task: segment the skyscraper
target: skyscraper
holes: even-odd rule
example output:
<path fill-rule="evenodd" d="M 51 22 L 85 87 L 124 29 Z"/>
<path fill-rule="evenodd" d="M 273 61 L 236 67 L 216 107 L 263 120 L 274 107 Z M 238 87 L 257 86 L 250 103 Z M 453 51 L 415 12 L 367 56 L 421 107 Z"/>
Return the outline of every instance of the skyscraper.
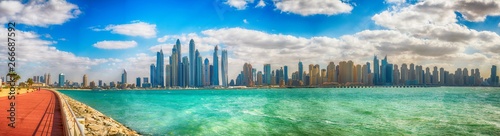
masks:
<path fill-rule="evenodd" d="M 88 78 L 86 74 L 84 74 L 82 84 L 83 82 L 83 86 L 81 87 L 87 87 L 88 85 Z"/>
<path fill-rule="evenodd" d="M 388 66 L 387 56 L 385 56 L 384 59 L 381 60 L 380 73 L 380 79 L 379 81 L 384 85 L 386 85 L 387 79 L 387 64 Z M 392 71 L 391 72 L 392 74 Z"/>
<path fill-rule="evenodd" d="M 347 79 L 346 77 L 347 81 L 346 79 L 347 82 L 352 82 L 350 83 L 354 82 L 354 73 L 353 75 L 354 71 L 354 65 L 353 61 L 349 60 L 347 63 Z"/>
<path fill-rule="evenodd" d="M 204 61 L 204 71 L 203 69 L 204 73 L 203 71 L 204 75 L 204 86 L 209 86 L 211 83 L 210 78 L 211 80 L 211 74 L 210 76 L 211 71 L 210 70 L 210 66 L 208 58 L 207 57 Z"/>
<path fill-rule="evenodd" d="M 425 85 L 430 85 L 431 83 L 431 73 L 430 75 L 431 71 L 430 73 L 430 68 L 428 67 L 425 68 L 424 81 Z"/>
<path fill-rule="evenodd" d="M 250 87 L 254 86 L 253 76 L 252 69 L 252 65 L 248 63 L 245 63 L 243 67 L 243 85 Z"/>
<path fill-rule="evenodd" d="M 58 81 L 59 87 L 64 87 L 65 83 L 65 75 L 62 73 L 60 73 L 59 76 L 59 83 Z"/>
<path fill-rule="evenodd" d="M 171 78 L 171 65 L 167 65 L 169 64 L 165 65 L 165 87 L 172 87 Z"/>
<path fill-rule="evenodd" d="M 366 64 L 365 64 L 363 65 L 362 66 L 362 82 L 364 85 L 368 85 L 369 82 L 367 81 L 369 80 L 368 77 L 368 68 Z"/>
<path fill-rule="evenodd" d="M 195 67 L 196 65 L 195 70 L 195 86 L 200 87 L 204 86 L 203 85 L 203 67 L 202 58 L 198 50 L 196 50 L 195 53 L 195 58 L 196 56 L 195 60 L 196 62 Z"/>
<path fill-rule="evenodd" d="M 393 75 L 393 85 L 400 85 L 401 80 L 400 79 L 401 75 L 400 77 L 401 74 L 400 71 L 398 67 L 398 65 L 394 64 Z"/>
<path fill-rule="evenodd" d="M 160 52 L 157 52 L 157 56 L 156 69 L 156 73 L 155 71 L 156 76 L 155 77 L 156 85 L 161 87 L 162 88 L 166 87 L 165 86 L 164 81 L 164 69 L 165 71 L 164 66 L 165 66 L 164 63 L 164 55 L 162 50 L 161 48 Z"/>
<path fill-rule="evenodd" d="M 127 84 L 127 73 L 125 69 L 124 68 L 121 78 L 121 83 L 123 84 Z"/>
<path fill-rule="evenodd" d="M 222 82 L 222 86 L 227 87 L 228 87 L 228 63 L 227 50 L 222 50 L 221 57 L 221 70 Z"/>
<path fill-rule="evenodd" d="M 175 85 L 180 85 L 181 80 L 182 76 L 182 74 L 180 73 L 182 65 L 181 62 L 182 64 L 181 60 L 182 56 L 181 48 L 181 44 L 178 38 L 175 45 L 175 49 L 177 57 L 177 62 L 176 64 L 177 68 L 176 70 L 177 72 L 175 76 L 177 79 L 176 78 L 177 84 Z"/>
<path fill-rule="evenodd" d="M 415 68 L 415 74 L 416 72 L 415 76 L 416 74 L 415 78 L 416 76 L 416 82 L 418 85 L 423 84 L 423 77 L 424 79 L 423 75 L 424 75 L 423 69 L 421 65 L 417 65 Z"/>
<path fill-rule="evenodd" d="M 176 52 L 178 55 L 179 56 L 177 60 L 179 64 L 180 62 L 181 64 L 181 44 L 178 38 L 176 41 L 176 45 L 175 43 L 174 47 L 176 50 Z"/>
<path fill-rule="evenodd" d="M 401 66 L 401 81 L 403 85 L 407 85 L 407 81 L 409 80 L 409 71 L 406 63 L 403 63 Z"/>
<path fill-rule="evenodd" d="M 435 85 L 438 84 L 438 79 L 439 75 L 438 74 L 438 70 L 437 66 L 434 66 L 432 74 L 431 84 Z"/>
<path fill-rule="evenodd" d="M 189 86 L 194 86 L 195 84 L 195 79 L 196 81 L 195 77 L 196 75 L 195 73 L 196 63 L 195 61 L 197 56 L 194 55 L 196 55 L 195 52 L 196 48 L 195 50 L 195 44 L 193 39 L 191 39 L 189 43 L 189 59 L 190 65 L 191 63 L 189 70 L 190 68 L 189 73 L 190 77 L 189 78 Z"/>
<path fill-rule="evenodd" d="M 263 84 L 270 85 L 271 85 L 271 64 L 264 64 L 264 81 L 265 83 Z M 301 63 L 299 61 L 299 67 Z"/>
<path fill-rule="evenodd" d="M 136 79 L 136 87 L 141 87 L 141 79 L 142 78 L 138 77 Z"/>
<path fill-rule="evenodd" d="M 172 50 L 172 54 L 169 61 L 170 61 L 170 71 L 171 69 L 170 75 L 170 79 L 171 85 L 172 87 L 177 86 L 179 86 L 180 81 L 179 80 L 179 71 L 180 65 L 179 61 L 177 61 L 179 57 L 179 53 L 178 55 L 177 50 L 174 45 L 174 48 Z"/>
<path fill-rule="evenodd" d="M 51 79 L 50 81 L 51 77 L 50 73 L 48 73 L 45 79 L 45 83 L 48 85 L 52 84 L 51 83 Z"/>
<path fill-rule="evenodd" d="M 409 77 L 409 81 L 410 79 L 409 85 L 415 85 L 417 83 L 416 79 L 417 81 L 416 75 L 415 66 L 412 62 L 410 65 L 409 71 L 409 75 L 408 73 Z"/>
<path fill-rule="evenodd" d="M 498 86 L 499 79 L 497 75 L 497 67 L 496 65 L 492 65 L 490 76 L 490 85 L 493 86 Z"/>
<path fill-rule="evenodd" d="M 182 58 L 183 70 L 183 77 L 184 81 L 183 81 L 184 83 L 182 87 L 188 87 L 190 82 L 191 81 L 190 76 L 191 73 L 189 72 L 190 68 L 191 62 L 189 62 L 189 58 L 186 56 Z"/>
<path fill-rule="evenodd" d="M 298 77 L 300 81 L 303 81 L 304 80 L 303 75 L 303 71 L 304 73 L 303 69 L 303 65 L 301 61 L 299 59 L 298 67 L 299 71 L 298 69 L 298 76 L 300 77 Z"/>
<path fill-rule="evenodd" d="M 380 74 L 379 71 L 380 73 L 379 66 L 379 59 L 378 61 L 376 54 L 374 57 L 374 63 L 373 61 L 374 65 L 374 70 L 373 74 L 374 72 L 373 83 L 376 85 L 380 84 L 379 83 Z"/>
<path fill-rule="evenodd" d="M 444 68 L 441 67 L 440 70 L 439 75 L 440 73 L 439 80 L 439 84 L 441 85 L 445 85 L 445 81 L 446 77 L 445 79 L 445 73 Z"/>
<path fill-rule="evenodd" d="M 257 82 L 254 84 L 258 85 L 262 85 L 263 83 L 263 76 L 262 71 L 258 71 L 257 74 Z"/>
<path fill-rule="evenodd" d="M 331 82 L 336 82 L 334 81 L 336 77 L 336 75 L 335 77 L 336 73 L 335 70 L 335 66 L 334 62 L 329 62 L 328 66 L 327 67 L 327 78 L 328 80 L 326 81 Z"/>
<path fill-rule="evenodd" d="M 214 49 L 213 58 L 213 73 L 212 78 L 211 82 L 212 80 L 212 85 L 217 86 L 219 86 L 219 65 L 218 50 L 218 46 L 216 45 Z"/>
<path fill-rule="evenodd" d="M 285 84 L 288 84 L 288 66 L 285 65 L 284 68 L 284 78 L 283 76 Z"/>
<path fill-rule="evenodd" d="M 358 64 L 356 65 L 354 71 L 355 69 L 355 77 L 353 78 L 357 79 L 353 82 L 360 83 L 361 83 L 362 75 L 362 69 L 360 64 Z"/>
<path fill-rule="evenodd" d="M 156 77 L 155 78 L 156 74 L 156 68 L 154 64 L 151 64 L 150 67 L 150 78 L 152 87 L 156 87 L 156 83 L 154 82 Z"/>

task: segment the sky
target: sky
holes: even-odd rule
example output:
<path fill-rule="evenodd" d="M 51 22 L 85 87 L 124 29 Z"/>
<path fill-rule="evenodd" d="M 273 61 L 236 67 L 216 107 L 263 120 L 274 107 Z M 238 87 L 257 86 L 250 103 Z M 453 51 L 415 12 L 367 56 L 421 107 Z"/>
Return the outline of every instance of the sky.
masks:
<path fill-rule="evenodd" d="M 337 64 L 341 61 L 351 60 L 356 64 L 373 63 L 373 55 L 383 58 L 386 54 L 389 62 L 400 67 L 402 63 L 421 65 L 431 68 L 437 66 L 453 73 L 457 68 L 480 69 L 481 76 L 489 77 L 491 65 L 500 65 L 500 1 L 490 0 L 330 0 L 154 0 L 147 1 L 131 0 L 32 0 L 14 1 L 2 0 L 0 4 L 0 23 L 4 24 L 0 32 L 0 43 L 7 43 L 7 22 L 16 22 L 16 71 L 21 74 L 21 81 L 25 81 L 28 77 L 50 73 L 52 82 L 56 82 L 58 73 L 64 73 L 68 80 L 81 83 L 83 74 L 87 74 L 90 81 L 102 80 L 106 82 L 119 81 L 123 69 L 128 70 L 128 82 L 135 83 L 135 77 L 149 77 L 149 64 L 155 63 L 157 50 L 163 49 L 165 56 L 169 56 L 176 39 L 181 40 L 182 56 L 188 56 L 188 41 L 193 39 L 203 58 L 208 58 L 211 63 L 214 46 L 228 50 L 229 60 L 229 79 L 235 79 L 242 69 L 244 63 L 249 63 L 259 71 L 263 71 L 263 65 L 269 62 L 274 70 L 287 65 L 290 73 L 297 71 L 299 59 L 306 65 L 319 64 L 323 69 L 331 61 Z M 0 59 L 0 65 L 6 67 L 0 69 L 0 73 L 7 73 L 7 59 Z M 7 58 L 7 53 L 0 53 L 0 57 Z M 0 52 L 7 52 L 6 45 Z"/>

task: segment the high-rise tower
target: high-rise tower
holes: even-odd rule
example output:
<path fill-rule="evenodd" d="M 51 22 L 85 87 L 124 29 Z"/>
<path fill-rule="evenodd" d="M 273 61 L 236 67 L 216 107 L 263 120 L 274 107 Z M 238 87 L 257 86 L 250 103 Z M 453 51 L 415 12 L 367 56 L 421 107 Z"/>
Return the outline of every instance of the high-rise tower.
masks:
<path fill-rule="evenodd" d="M 221 72 L 222 80 L 222 84 L 224 87 L 228 87 L 228 61 L 227 50 L 222 50 L 221 57 Z"/>
<path fill-rule="evenodd" d="M 195 75 L 196 63 L 195 61 L 197 56 L 196 56 L 195 52 L 196 48 L 195 50 L 195 44 L 193 39 L 191 39 L 189 43 L 189 59 L 190 65 L 189 76 L 190 74 L 189 81 L 189 86 L 194 86 L 196 78 L 195 80 L 196 73 Z"/>
<path fill-rule="evenodd" d="M 212 80 L 212 85 L 217 86 L 219 85 L 219 65 L 218 50 L 218 46 L 216 45 L 214 49 L 213 58 L 213 73 L 212 78 L 211 82 Z"/>

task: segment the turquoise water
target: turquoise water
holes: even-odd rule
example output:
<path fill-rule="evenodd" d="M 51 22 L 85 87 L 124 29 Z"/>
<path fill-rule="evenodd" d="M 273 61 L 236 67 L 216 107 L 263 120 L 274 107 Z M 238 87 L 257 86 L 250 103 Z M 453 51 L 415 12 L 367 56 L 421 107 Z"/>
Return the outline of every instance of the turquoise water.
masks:
<path fill-rule="evenodd" d="M 264 89 L 242 90 L 176 90 L 154 91 L 103 91 L 99 92 L 81 91 L 68 91 L 62 90 L 61 92 L 100 111 L 127 126 L 145 135 L 500 135 L 500 88 L 464 88 L 438 87 L 434 88 L 357 88 L 350 89 L 330 88 L 306 89 Z"/>

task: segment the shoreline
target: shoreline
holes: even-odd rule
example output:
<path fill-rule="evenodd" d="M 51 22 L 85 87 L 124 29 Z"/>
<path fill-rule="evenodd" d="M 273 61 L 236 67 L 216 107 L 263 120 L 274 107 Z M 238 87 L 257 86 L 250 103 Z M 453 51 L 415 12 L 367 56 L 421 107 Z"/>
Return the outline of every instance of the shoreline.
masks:
<path fill-rule="evenodd" d="M 109 117 L 97 110 L 68 96 L 60 92 L 56 89 L 51 89 L 61 97 L 61 98 L 66 100 L 77 117 L 82 117 L 85 119 L 85 123 L 83 124 L 85 131 L 85 135 L 141 135 L 136 131 L 132 129 Z"/>
<path fill-rule="evenodd" d="M 346 89 L 367 88 L 418 88 L 425 88 L 446 87 L 454 87 L 461 88 L 465 87 L 478 88 L 490 88 L 488 87 L 496 88 L 493 86 L 358 86 L 348 87 L 344 86 L 332 87 L 316 87 L 304 86 L 302 87 L 256 87 L 234 88 L 150 88 L 120 89 L 101 89 L 97 90 L 89 89 L 67 88 L 53 88 L 51 89 L 58 90 L 79 91 L 176 91 L 197 90 L 217 90 L 221 91 L 228 90 L 244 90 L 249 89 L 247 90 L 262 89 L 287 89 L 306 88 L 312 88 L 310 89 L 319 88 L 323 88 L 342 89 Z"/>

